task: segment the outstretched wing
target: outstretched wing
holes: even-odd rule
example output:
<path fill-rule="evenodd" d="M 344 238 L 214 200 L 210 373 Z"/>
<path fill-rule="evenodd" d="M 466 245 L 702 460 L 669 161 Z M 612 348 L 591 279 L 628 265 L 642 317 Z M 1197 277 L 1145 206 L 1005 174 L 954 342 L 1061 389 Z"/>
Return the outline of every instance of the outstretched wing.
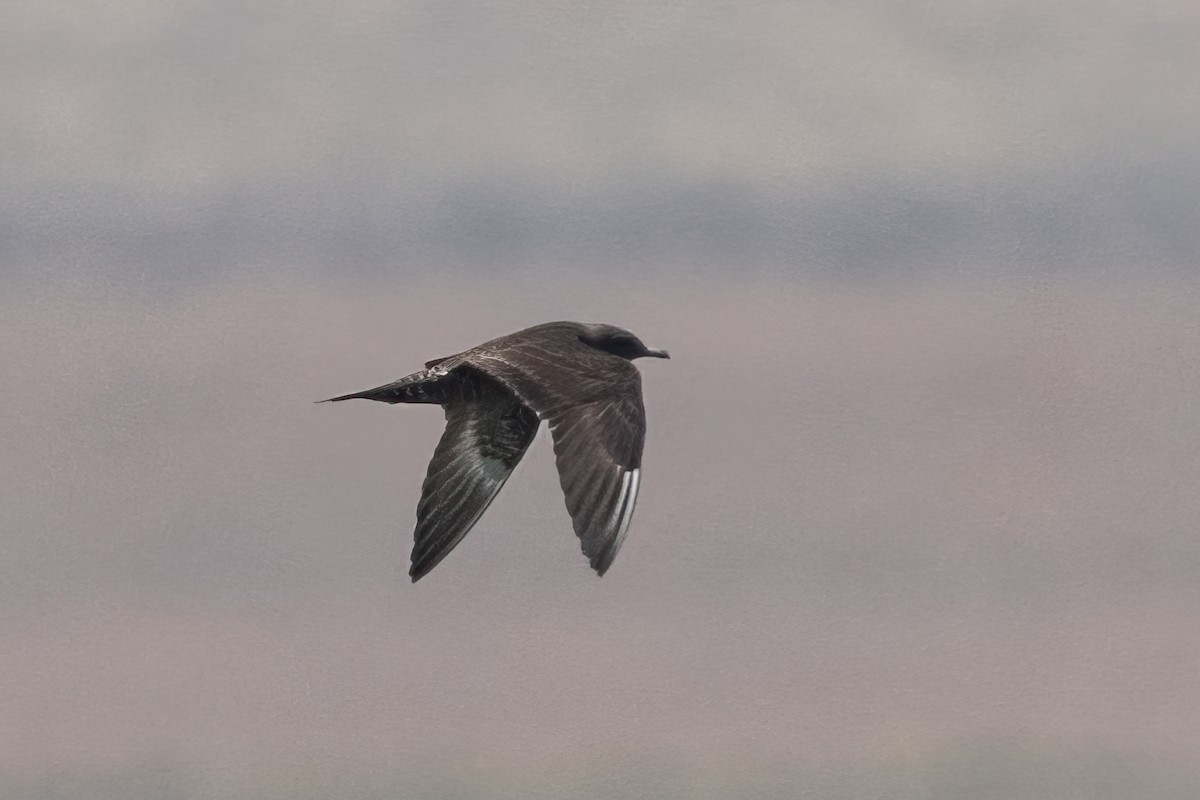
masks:
<path fill-rule="evenodd" d="M 506 386 L 551 426 L 560 481 L 574 529 L 593 568 L 602 576 L 614 559 L 626 535 L 639 490 L 641 460 L 646 426 L 639 371 L 627 361 L 609 356 L 594 356 L 604 361 L 597 363 L 582 359 L 570 364 L 548 362 L 535 348 L 511 347 L 502 354 L 484 353 L 470 354 L 468 363 Z"/>
<path fill-rule="evenodd" d="M 414 582 L 432 570 L 466 535 L 491 503 L 534 438 L 539 422 L 537 415 L 508 392 L 488 382 L 444 405 L 447 426 L 430 463 L 418 507 L 410 574 Z"/>
<path fill-rule="evenodd" d="M 614 559 L 626 535 L 639 490 L 640 464 L 645 432 L 645 417 L 640 394 L 625 393 L 605 400 L 565 409 L 548 417 L 553 435 L 557 466 L 567 506 L 584 553 L 597 573 L 603 575 Z"/>

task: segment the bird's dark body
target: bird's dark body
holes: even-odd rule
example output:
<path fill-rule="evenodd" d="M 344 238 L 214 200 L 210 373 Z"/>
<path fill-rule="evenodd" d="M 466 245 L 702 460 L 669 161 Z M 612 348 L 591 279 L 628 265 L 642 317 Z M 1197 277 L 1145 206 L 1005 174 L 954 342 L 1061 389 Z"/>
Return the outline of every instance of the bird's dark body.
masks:
<path fill-rule="evenodd" d="M 425 369 L 374 389 L 333 398 L 337 401 L 358 398 L 394 403 L 433 403 L 443 406 L 448 424 L 429 467 L 418 509 L 411 573 L 414 581 L 426 574 L 462 539 L 486 509 L 532 441 L 542 418 L 550 423 L 562 487 L 583 550 L 600 575 L 608 568 L 624 537 L 637 495 L 645 428 L 640 375 L 630 360 L 644 355 L 666 357 L 665 351 L 648 350 L 633 334 L 613 326 L 560 322 L 544 324 L 493 340 L 461 353 L 427 362 Z"/>

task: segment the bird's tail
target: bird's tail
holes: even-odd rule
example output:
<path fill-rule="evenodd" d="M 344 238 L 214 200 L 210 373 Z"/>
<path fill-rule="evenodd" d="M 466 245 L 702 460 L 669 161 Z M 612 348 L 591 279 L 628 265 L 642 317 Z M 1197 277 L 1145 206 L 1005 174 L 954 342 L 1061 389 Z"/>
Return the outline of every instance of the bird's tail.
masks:
<path fill-rule="evenodd" d="M 377 389 L 368 390 L 326 399 L 316 402 L 320 403 L 333 402 L 337 402 L 352 399 L 368 399 L 384 401 L 389 400 L 381 392 L 382 386 Z"/>
<path fill-rule="evenodd" d="M 410 376 L 375 388 L 331 398 L 316 402 L 337 402 L 352 399 L 368 399 L 392 404 L 401 403 L 439 403 L 442 399 L 429 383 L 417 376 Z"/>

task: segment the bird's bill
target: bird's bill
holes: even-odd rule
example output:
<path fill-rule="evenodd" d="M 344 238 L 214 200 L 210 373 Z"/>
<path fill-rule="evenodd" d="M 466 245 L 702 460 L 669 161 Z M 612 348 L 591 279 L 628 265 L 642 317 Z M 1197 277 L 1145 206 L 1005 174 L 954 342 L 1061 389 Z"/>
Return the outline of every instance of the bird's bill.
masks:
<path fill-rule="evenodd" d="M 660 350 L 651 349 L 646 350 L 646 355 L 650 357 L 669 359 L 670 357 L 668 351 L 659 349 Z"/>

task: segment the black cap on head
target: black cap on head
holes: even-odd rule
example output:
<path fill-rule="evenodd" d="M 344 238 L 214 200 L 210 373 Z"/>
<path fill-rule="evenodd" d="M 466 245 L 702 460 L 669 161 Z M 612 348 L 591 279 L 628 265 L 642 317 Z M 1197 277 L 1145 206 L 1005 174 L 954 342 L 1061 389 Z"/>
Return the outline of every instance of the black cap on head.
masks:
<path fill-rule="evenodd" d="M 648 348 L 638 337 L 629 331 L 619 327 L 605 324 L 585 324 L 579 337 L 585 344 L 630 360 L 642 357 L 669 358 L 667 351 Z"/>

